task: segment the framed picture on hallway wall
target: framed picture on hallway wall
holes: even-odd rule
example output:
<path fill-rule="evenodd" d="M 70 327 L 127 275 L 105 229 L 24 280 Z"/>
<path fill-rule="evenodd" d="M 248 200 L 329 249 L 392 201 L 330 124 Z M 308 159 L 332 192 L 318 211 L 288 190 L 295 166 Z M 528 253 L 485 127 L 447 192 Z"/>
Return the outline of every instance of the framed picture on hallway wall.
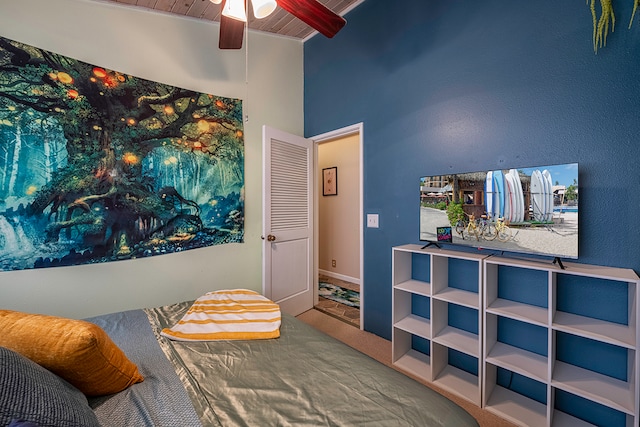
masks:
<path fill-rule="evenodd" d="M 337 195 L 337 167 L 332 167 L 328 168 L 323 168 L 323 196 L 328 196 Z"/>

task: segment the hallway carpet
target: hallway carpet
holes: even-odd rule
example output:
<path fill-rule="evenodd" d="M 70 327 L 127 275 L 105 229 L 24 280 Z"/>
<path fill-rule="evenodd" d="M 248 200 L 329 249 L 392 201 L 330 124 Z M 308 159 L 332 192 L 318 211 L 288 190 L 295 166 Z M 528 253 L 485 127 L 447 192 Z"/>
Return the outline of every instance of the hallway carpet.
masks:
<path fill-rule="evenodd" d="M 321 281 L 319 283 L 319 296 L 323 297 L 342 304 L 357 308 L 360 308 L 360 296 L 359 292 L 344 288 L 337 285 Z"/>

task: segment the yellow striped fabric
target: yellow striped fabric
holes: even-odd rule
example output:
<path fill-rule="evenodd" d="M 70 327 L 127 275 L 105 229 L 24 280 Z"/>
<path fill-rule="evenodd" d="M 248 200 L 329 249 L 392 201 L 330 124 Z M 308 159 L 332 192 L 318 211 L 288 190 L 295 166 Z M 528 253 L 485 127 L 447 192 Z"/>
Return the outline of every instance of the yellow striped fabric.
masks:
<path fill-rule="evenodd" d="M 244 289 L 236 289 L 210 292 L 197 299 L 180 321 L 171 328 L 164 328 L 160 334 L 173 340 L 184 341 L 239 340 L 279 338 L 280 334 L 281 313 L 278 305 L 255 291 Z"/>

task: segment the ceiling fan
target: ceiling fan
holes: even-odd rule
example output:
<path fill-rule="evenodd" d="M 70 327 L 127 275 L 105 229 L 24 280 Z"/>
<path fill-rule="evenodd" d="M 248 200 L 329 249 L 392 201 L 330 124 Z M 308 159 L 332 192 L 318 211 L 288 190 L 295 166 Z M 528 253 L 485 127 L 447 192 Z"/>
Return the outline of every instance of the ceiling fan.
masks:
<path fill-rule="evenodd" d="M 264 18 L 273 12 L 279 6 L 327 37 L 332 38 L 346 23 L 345 19 L 329 9 L 317 0 L 251 0 L 254 16 L 258 19 Z M 216 4 L 223 3 L 220 19 L 219 49 L 240 49 L 242 45 L 245 25 L 247 21 L 245 0 L 209 0 Z"/>

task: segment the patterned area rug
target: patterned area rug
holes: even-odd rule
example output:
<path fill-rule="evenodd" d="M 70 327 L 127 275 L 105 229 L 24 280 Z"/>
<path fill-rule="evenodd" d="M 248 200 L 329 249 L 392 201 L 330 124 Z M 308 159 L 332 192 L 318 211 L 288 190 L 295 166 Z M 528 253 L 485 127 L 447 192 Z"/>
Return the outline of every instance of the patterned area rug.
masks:
<path fill-rule="evenodd" d="M 319 296 L 326 298 L 339 303 L 358 308 L 360 307 L 360 296 L 359 292 L 354 291 L 321 281 L 319 284 Z"/>

